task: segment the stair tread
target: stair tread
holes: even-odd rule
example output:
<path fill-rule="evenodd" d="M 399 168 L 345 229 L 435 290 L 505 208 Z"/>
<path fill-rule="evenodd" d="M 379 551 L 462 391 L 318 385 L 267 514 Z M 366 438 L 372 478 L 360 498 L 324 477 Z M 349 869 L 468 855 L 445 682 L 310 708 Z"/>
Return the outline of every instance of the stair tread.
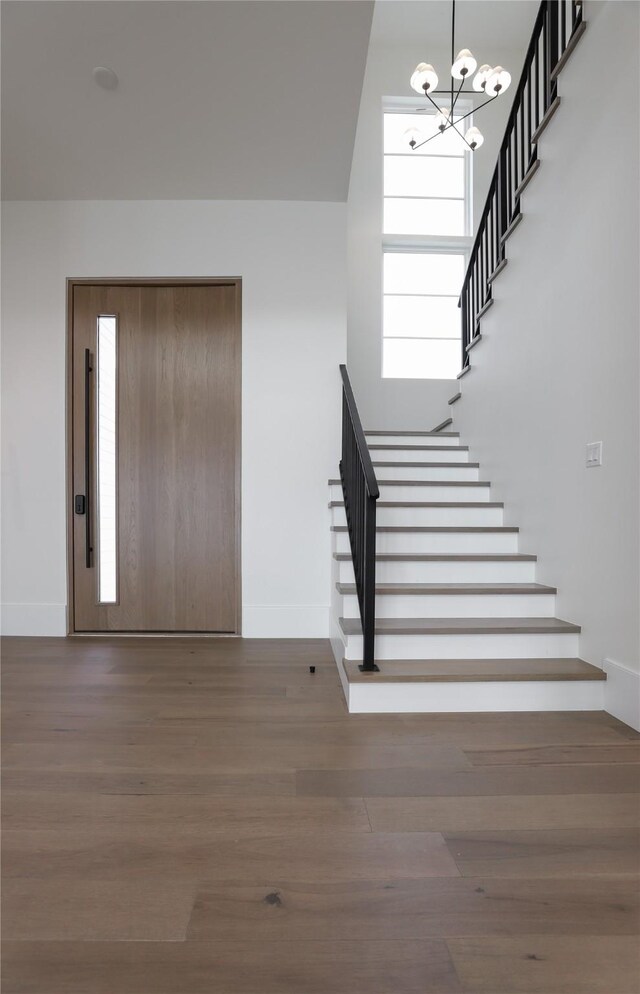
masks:
<path fill-rule="evenodd" d="M 499 533 L 515 533 L 519 532 L 519 527 L 513 526 L 377 526 L 375 531 L 387 533 Z M 335 525 L 331 527 L 331 531 L 338 532 L 345 532 L 348 530 L 346 525 Z"/>
<path fill-rule="evenodd" d="M 437 481 L 418 480 L 387 480 L 377 479 L 378 485 L 391 486 L 441 487 L 459 487 L 463 488 L 484 487 L 490 487 L 491 483 L 487 481 L 435 480 Z M 329 479 L 329 485 L 337 485 L 341 486 L 341 480 L 337 479 Z"/>
<path fill-rule="evenodd" d="M 581 627 L 557 618 L 533 618 L 376 618 L 376 634 L 393 634 L 397 635 L 418 634 L 430 635 L 485 634 L 575 634 L 580 632 Z M 339 623 L 345 635 L 362 635 L 360 618 L 340 618 Z"/>
<path fill-rule="evenodd" d="M 376 594 L 403 595 L 411 594 L 430 595 L 464 595 L 468 594 L 479 595 L 541 594 L 557 594 L 557 588 L 536 583 L 508 583 L 504 584 L 486 583 L 390 583 L 376 585 Z M 337 582 L 336 587 L 341 594 L 356 594 L 356 584 Z"/>
<path fill-rule="evenodd" d="M 495 502 L 487 501 L 477 502 L 473 501 L 455 502 L 450 501 L 444 502 L 432 502 L 420 501 L 416 502 L 402 501 L 383 501 L 377 500 L 376 504 L 378 508 L 403 507 L 409 507 L 413 508 L 424 507 L 451 507 L 474 508 L 504 508 L 503 502 Z M 344 507 L 344 501 L 331 500 L 328 507 Z"/>
<path fill-rule="evenodd" d="M 388 562 L 419 562 L 442 561 L 465 562 L 465 561 L 532 562 L 537 560 L 537 556 L 533 554 L 515 553 L 376 553 L 376 560 Z M 339 561 L 351 561 L 352 557 L 350 552 L 334 553 L 334 558 Z"/>
<path fill-rule="evenodd" d="M 479 468 L 479 462 L 410 462 L 406 461 L 394 462 L 379 462 L 373 461 L 372 464 L 375 467 L 396 467 L 415 468 L 419 467 L 424 468 Z"/>
<path fill-rule="evenodd" d="M 377 683 L 392 682 L 473 682 L 512 681 L 607 680 L 604 671 L 579 658 L 518 658 L 512 659 L 414 660 L 387 660 L 379 662 L 380 672 L 361 673 L 356 660 L 342 660 L 348 682 L 373 682 Z"/>
<path fill-rule="evenodd" d="M 460 432 L 449 432 L 430 430 L 432 431 L 424 431 L 408 430 L 404 431 L 394 430 L 390 431 L 378 430 L 364 430 L 365 436 L 385 436 L 398 437 L 402 436 L 421 437 L 430 437 L 434 436 L 443 437 L 459 437 Z"/>

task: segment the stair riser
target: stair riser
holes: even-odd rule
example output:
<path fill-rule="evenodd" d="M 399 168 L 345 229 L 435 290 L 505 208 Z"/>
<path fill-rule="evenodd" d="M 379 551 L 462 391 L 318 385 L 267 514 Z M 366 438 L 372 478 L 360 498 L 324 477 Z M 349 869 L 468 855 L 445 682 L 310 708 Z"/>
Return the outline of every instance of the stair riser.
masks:
<path fill-rule="evenodd" d="M 377 561 L 376 566 L 376 579 L 378 583 L 467 583 L 481 582 L 492 583 L 518 583 L 535 582 L 535 561 L 512 561 L 502 562 L 484 561 L 450 562 L 446 561 L 424 562 L 415 561 L 403 562 Z M 339 565 L 339 581 L 345 583 L 354 582 L 353 566 L 351 561 L 341 561 Z"/>
<path fill-rule="evenodd" d="M 396 462 L 469 462 L 469 450 L 461 449 L 457 450 L 443 447 L 442 451 L 434 450 L 386 449 L 387 450 L 370 449 L 370 454 L 373 462 L 379 463 Z"/>
<path fill-rule="evenodd" d="M 422 445 L 427 446 L 436 445 L 441 446 L 457 446 L 461 443 L 459 436 L 440 433 L 422 436 L 408 435 L 372 435 L 365 432 L 368 445 L 403 445 L 418 446 Z"/>
<path fill-rule="evenodd" d="M 602 710 L 604 706 L 604 684 L 599 681 L 515 681 L 511 682 L 426 683 L 354 684 L 348 688 L 348 708 L 350 713 L 451 713 L 504 711 L 509 712 Z"/>
<path fill-rule="evenodd" d="M 376 637 L 375 654 L 377 660 L 408 659 L 444 659 L 555 658 L 567 658 L 578 656 L 578 634 L 468 634 L 464 635 L 381 635 Z M 362 635 L 346 637 L 345 658 L 352 660 L 362 659 Z"/>
<path fill-rule="evenodd" d="M 386 508 L 378 506 L 376 514 L 377 525 L 384 526 L 499 526 L 503 524 L 503 508 L 499 507 L 421 507 L 400 507 Z M 341 525 L 346 524 L 344 507 L 335 507 L 331 509 L 332 524 Z"/>
<path fill-rule="evenodd" d="M 377 553 L 514 553 L 518 551 L 518 532 L 428 532 L 399 532 L 393 533 L 378 531 L 376 541 Z M 342 553 L 351 551 L 347 532 L 335 533 L 336 545 L 335 551 Z"/>
<path fill-rule="evenodd" d="M 555 595 L 550 595 L 403 595 L 391 595 L 377 594 L 375 606 L 376 618 L 448 618 L 463 617 L 467 618 L 504 617 L 555 617 Z M 341 616 L 347 618 L 360 618 L 357 596 L 353 595 L 343 595 L 341 611 Z"/>
<path fill-rule="evenodd" d="M 374 470 L 378 479 L 393 480 L 413 480 L 436 481 L 442 480 L 449 481 L 477 481 L 480 477 L 480 471 L 478 467 L 459 467 L 455 466 L 451 468 L 436 466 L 419 466 L 415 467 L 391 466 L 381 466 L 375 465 Z"/>
<path fill-rule="evenodd" d="M 484 486 L 448 486 L 444 483 L 437 483 L 413 486 L 393 485 L 387 486 L 383 483 L 379 483 L 380 495 L 380 500 L 385 501 L 474 502 L 490 502 L 490 487 Z M 343 496 L 342 487 L 334 484 L 330 489 L 330 500 L 342 500 Z"/>

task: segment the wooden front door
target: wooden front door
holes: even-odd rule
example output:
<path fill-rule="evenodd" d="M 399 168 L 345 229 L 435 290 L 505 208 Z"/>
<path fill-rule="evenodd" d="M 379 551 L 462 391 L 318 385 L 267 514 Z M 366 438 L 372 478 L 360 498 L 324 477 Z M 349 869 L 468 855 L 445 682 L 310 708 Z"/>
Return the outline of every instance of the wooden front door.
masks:
<path fill-rule="evenodd" d="M 239 632 L 240 281 L 129 284 L 75 283 L 70 284 L 71 343 L 70 354 L 71 561 L 72 632 Z"/>

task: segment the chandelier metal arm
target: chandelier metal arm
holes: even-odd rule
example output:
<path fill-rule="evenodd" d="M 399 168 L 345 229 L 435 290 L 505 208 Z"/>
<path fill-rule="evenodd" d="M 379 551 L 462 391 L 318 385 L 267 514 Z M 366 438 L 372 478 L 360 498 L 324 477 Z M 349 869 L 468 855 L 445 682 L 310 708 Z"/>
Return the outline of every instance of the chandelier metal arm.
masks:
<path fill-rule="evenodd" d="M 459 86 L 454 99 L 452 100 L 451 109 L 451 113 L 450 117 L 453 118 L 453 113 L 464 84 L 465 78 L 464 76 L 460 82 Z"/>
<path fill-rule="evenodd" d="M 487 105 L 497 98 L 500 95 L 497 92 L 496 95 L 488 99 L 482 104 L 474 108 L 459 118 L 457 122 L 458 124 Z"/>
<path fill-rule="evenodd" d="M 472 151 L 473 148 L 464 135 L 460 132 L 456 126 L 456 124 L 459 124 L 461 120 L 464 120 L 464 118 L 460 118 L 458 122 L 453 123 L 453 107 L 449 119 L 449 123 L 436 135 L 431 137 L 437 137 L 445 131 L 453 128 L 456 132 L 463 140 L 468 146 Z M 436 109 L 440 110 L 437 105 L 432 99 L 429 94 L 425 91 L 426 95 Z M 415 146 L 414 150 L 418 147 L 422 147 L 420 146 Z M 472 111 L 468 113 L 474 113 Z M 432 139 L 427 139 L 428 141 Z"/>
<path fill-rule="evenodd" d="M 488 99 L 482 104 L 468 112 L 460 118 L 454 123 L 459 124 L 468 117 L 490 103 L 498 97 L 500 93 L 496 93 L 496 95 Z M 438 137 L 447 130 L 454 126 L 452 120 L 444 129 L 431 136 L 420 143 L 415 145 L 412 150 L 414 152 L 432 140 Z M 425 94 L 437 111 L 441 110 L 427 91 Z"/>
<path fill-rule="evenodd" d="M 452 122 L 451 126 L 473 152 L 474 145 L 473 147 L 466 137 L 466 136 L 461 133 L 458 129 L 454 123 Z"/>

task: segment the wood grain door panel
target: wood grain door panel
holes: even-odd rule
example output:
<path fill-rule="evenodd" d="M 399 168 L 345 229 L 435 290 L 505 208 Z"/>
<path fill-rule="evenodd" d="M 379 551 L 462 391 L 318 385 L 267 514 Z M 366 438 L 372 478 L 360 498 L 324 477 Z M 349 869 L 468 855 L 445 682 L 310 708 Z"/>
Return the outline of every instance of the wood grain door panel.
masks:
<path fill-rule="evenodd" d="M 239 525 L 240 349 L 238 288 L 233 282 L 215 285 L 75 285 L 73 291 L 72 394 L 73 494 L 84 493 L 85 440 L 84 421 L 84 354 L 87 347 L 95 358 L 97 320 L 100 313 L 117 315 L 117 553 L 118 591 L 116 604 L 98 604 L 97 568 L 99 553 L 95 466 L 96 376 L 92 374 L 91 425 L 93 536 L 94 555 L 91 569 L 85 566 L 85 516 L 73 514 L 74 627 L 76 631 L 239 632 Z"/>

